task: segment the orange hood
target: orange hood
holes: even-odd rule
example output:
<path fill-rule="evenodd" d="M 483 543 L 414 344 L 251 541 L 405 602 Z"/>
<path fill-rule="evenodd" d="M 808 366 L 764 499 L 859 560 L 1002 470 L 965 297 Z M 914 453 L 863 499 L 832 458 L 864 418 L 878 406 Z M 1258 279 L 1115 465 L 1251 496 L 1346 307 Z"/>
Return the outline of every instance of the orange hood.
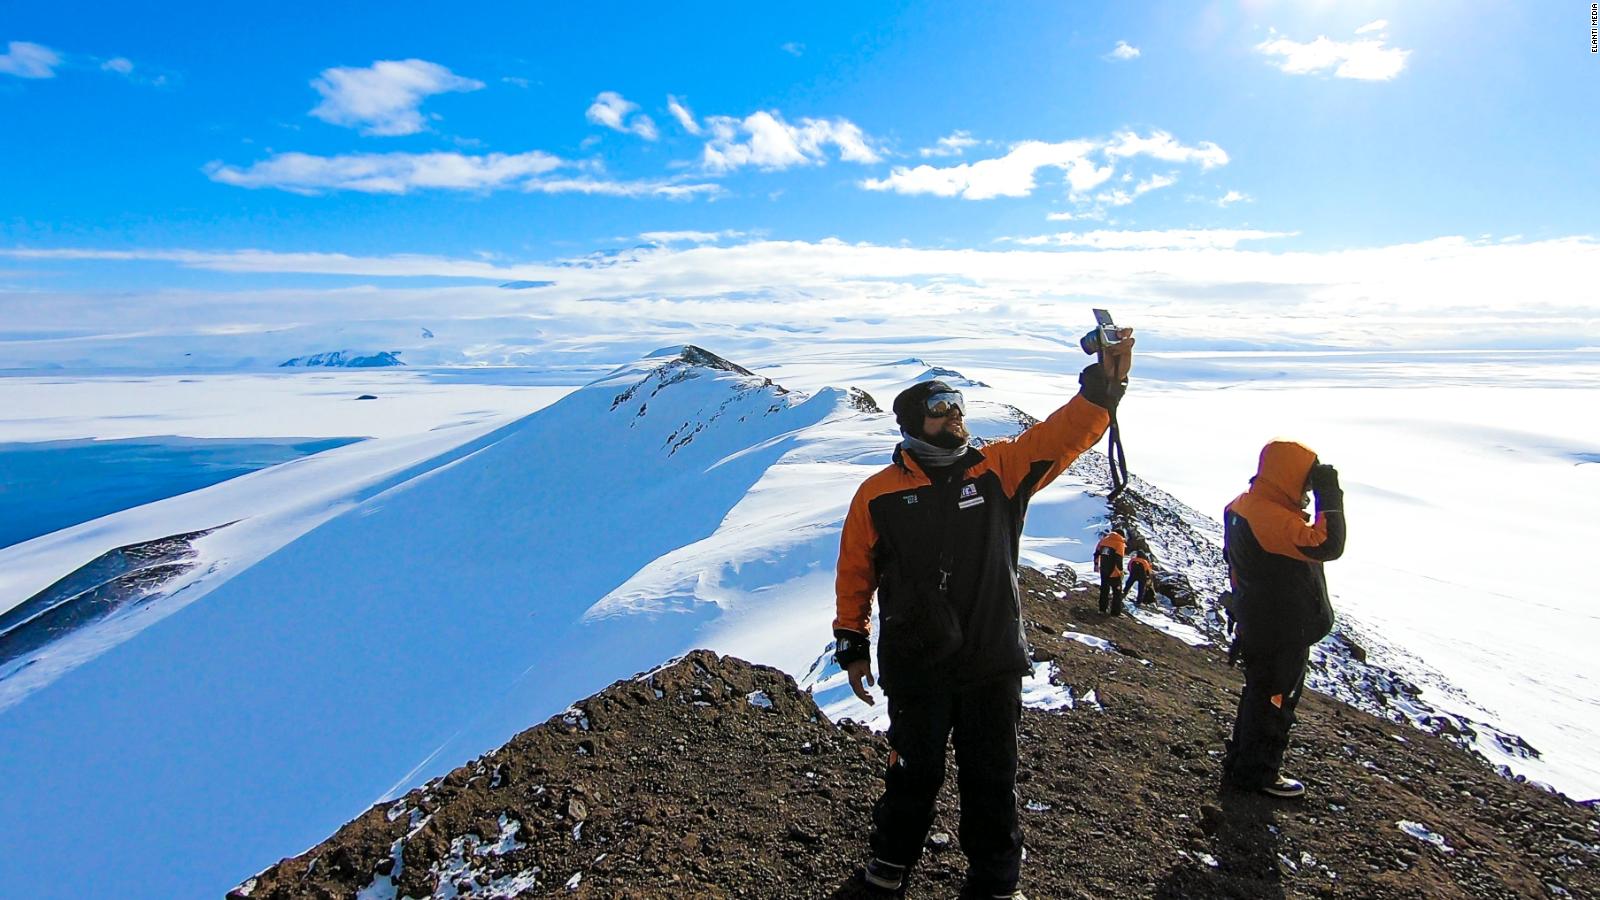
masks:
<path fill-rule="evenodd" d="M 1256 475 L 1248 491 L 1272 502 L 1297 510 L 1303 509 L 1300 502 L 1310 470 L 1317 460 L 1316 453 L 1304 445 L 1294 441 L 1276 440 L 1267 444 L 1261 452 Z"/>

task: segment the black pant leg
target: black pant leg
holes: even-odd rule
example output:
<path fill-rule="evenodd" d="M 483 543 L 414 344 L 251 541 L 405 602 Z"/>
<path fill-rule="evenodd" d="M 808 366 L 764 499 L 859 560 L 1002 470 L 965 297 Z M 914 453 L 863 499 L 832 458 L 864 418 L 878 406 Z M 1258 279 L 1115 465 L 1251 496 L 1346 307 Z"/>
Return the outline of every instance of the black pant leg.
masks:
<path fill-rule="evenodd" d="M 1274 674 L 1275 685 L 1288 688 L 1282 691 L 1281 706 L 1274 706 L 1276 714 L 1272 721 L 1274 728 L 1271 733 L 1270 752 L 1266 761 L 1271 773 L 1269 780 L 1275 779 L 1281 769 L 1283 758 L 1288 746 L 1290 731 L 1296 720 L 1296 710 L 1303 691 L 1305 675 L 1309 659 L 1309 647 L 1285 651 L 1276 661 L 1277 668 Z"/>
<path fill-rule="evenodd" d="M 1239 702 L 1233 734 L 1224 762 L 1225 778 L 1239 788 L 1254 789 L 1270 784 L 1278 775 L 1303 687 L 1310 647 L 1293 646 L 1247 655 L 1244 659 L 1245 684 Z"/>
<path fill-rule="evenodd" d="M 885 790 L 873 808 L 873 829 L 870 840 L 872 855 L 887 862 L 909 866 L 919 859 L 933 818 L 936 799 L 944 778 L 946 748 L 951 730 L 953 695 L 947 690 L 888 695 L 889 722 L 888 740 L 893 751 L 885 776 Z"/>
<path fill-rule="evenodd" d="M 1116 566 L 1109 555 L 1102 555 L 1099 561 L 1100 586 L 1099 607 L 1100 613 L 1108 613 L 1111 609 L 1111 600 L 1114 589 L 1113 585 L 1117 580 L 1115 573 Z"/>
<path fill-rule="evenodd" d="M 985 892 L 999 894 L 1014 890 L 1019 877 L 1023 841 L 1017 806 L 1018 729 L 1021 707 L 1021 679 L 1014 675 L 963 689 L 957 695 L 954 716 L 954 742 L 961 807 L 960 842 L 969 862 L 969 884 Z"/>

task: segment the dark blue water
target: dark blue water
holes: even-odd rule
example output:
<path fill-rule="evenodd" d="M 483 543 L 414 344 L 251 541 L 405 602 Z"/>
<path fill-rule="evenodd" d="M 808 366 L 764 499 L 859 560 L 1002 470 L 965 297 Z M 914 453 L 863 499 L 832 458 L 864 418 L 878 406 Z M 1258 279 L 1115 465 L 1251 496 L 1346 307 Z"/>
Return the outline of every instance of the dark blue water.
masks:
<path fill-rule="evenodd" d="M 256 470 L 354 442 L 360 438 L 204 439 L 173 437 L 150 437 L 107 441 L 82 440 L 0 444 L 0 548 L 125 509 L 203 488 Z"/>

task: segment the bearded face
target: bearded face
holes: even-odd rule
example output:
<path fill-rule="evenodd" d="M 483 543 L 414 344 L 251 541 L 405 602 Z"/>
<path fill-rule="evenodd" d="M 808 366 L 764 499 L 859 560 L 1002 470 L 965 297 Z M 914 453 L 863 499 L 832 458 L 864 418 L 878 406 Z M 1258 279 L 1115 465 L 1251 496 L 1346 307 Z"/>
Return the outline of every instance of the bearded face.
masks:
<path fill-rule="evenodd" d="M 937 447 L 952 449 L 959 447 L 970 439 L 970 435 L 964 423 L 964 415 L 957 407 L 944 417 L 926 416 L 923 425 L 923 439 Z"/>

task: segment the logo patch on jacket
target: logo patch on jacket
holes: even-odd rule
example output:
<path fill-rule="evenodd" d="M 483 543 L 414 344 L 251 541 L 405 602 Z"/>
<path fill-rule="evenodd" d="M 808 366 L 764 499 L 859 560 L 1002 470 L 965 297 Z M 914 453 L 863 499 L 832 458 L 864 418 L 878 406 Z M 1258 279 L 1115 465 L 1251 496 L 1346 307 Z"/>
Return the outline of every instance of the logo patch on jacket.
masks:
<path fill-rule="evenodd" d="M 958 508 L 963 509 L 971 508 L 985 503 L 984 498 L 980 495 L 976 483 L 968 483 L 962 486 L 959 497 Z"/>
<path fill-rule="evenodd" d="M 906 505 L 915 505 L 918 501 L 918 496 L 915 494 L 906 494 L 903 498 Z"/>

